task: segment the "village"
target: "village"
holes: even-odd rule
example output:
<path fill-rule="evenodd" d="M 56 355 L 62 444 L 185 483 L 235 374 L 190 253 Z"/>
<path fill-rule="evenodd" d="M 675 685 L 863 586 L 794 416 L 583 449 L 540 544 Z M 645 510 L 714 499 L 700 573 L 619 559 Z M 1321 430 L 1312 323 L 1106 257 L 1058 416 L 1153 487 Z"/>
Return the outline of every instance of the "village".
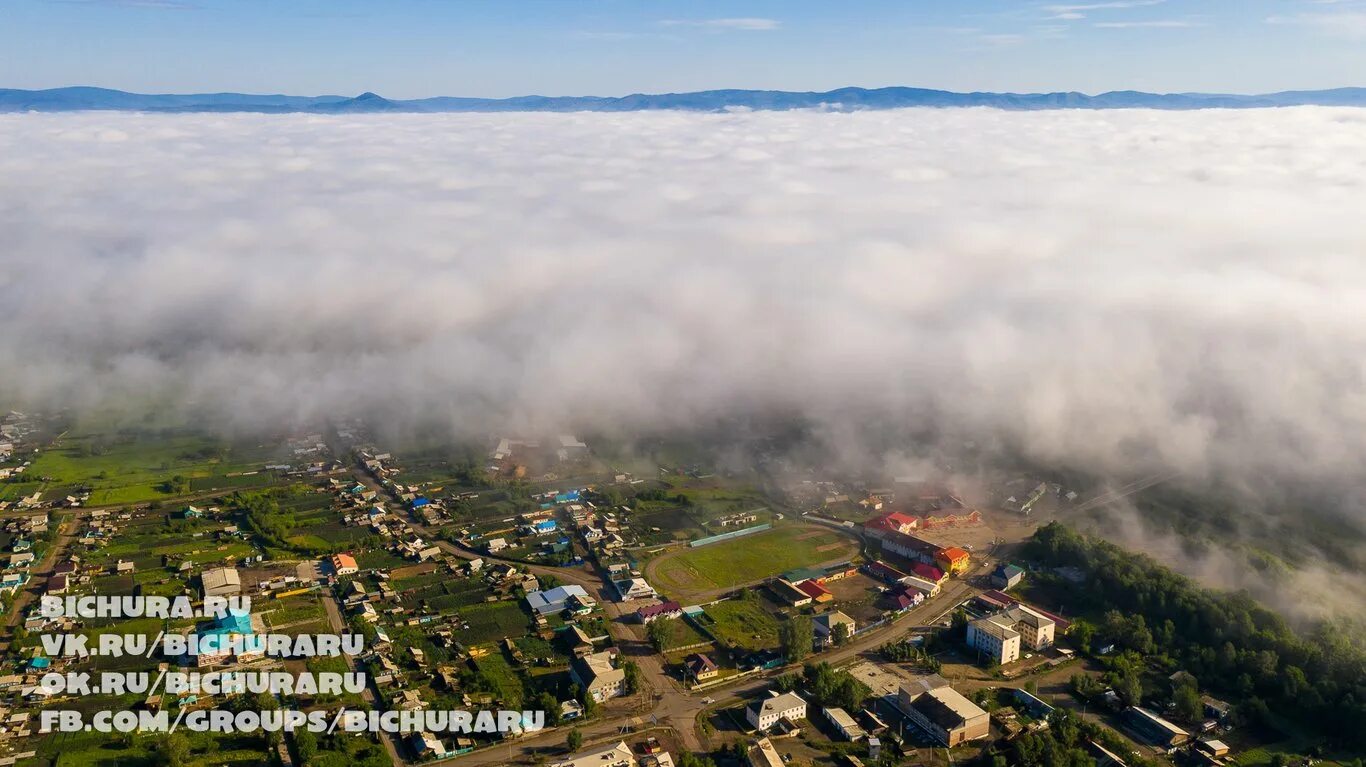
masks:
<path fill-rule="evenodd" d="M 970 503 L 937 476 L 801 482 L 782 495 L 763 490 L 753 477 L 718 472 L 701 463 L 611 459 L 573 435 L 491 438 L 487 452 L 386 448 L 357 420 L 246 450 L 180 450 L 176 460 L 120 483 L 90 439 L 77 449 L 40 419 L 12 413 L 4 422 L 3 471 L 25 481 L 2 486 L 6 639 L 0 670 L 0 765 L 105 764 L 112 748 L 127 763 L 159 753 L 155 735 L 116 742 L 98 733 L 35 734 L 35 714 L 48 707 L 182 711 L 234 705 L 225 695 L 153 693 L 71 698 L 38 683 L 43 674 L 71 671 L 165 671 L 169 668 L 363 672 L 361 692 L 298 694 L 277 702 L 308 710 L 346 707 L 396 711 L 496 708 L 545 711 L 546 729 L 513 733 L 310 736 L 200 736 L 188 746 L 209 764 L 312 764 L 329 754 L 362 763 L 617 765 L 779 764 L 926 765 L 1010 757 L 1057 736 L 1099 765 L 1259 765 L 1275 754 L 1231 702 L 1214 696 L 1189 672 L 1160 673 L 1124 646 L 1130 616 L 1077 615 L 1068 594 L 1091 579 L 1081 563 L 1050 562 L 1038 555 L 1040 525 L 1081 500 L 1076 490 L 1026 476 L 1005 480 L 993 504 Z M 251 610 L 208 620 L 44 618 L 35 606 L 41 595 L 250 597 Z M 38 638 L 53 631 L 96 636 L 107 632 L 246 638 L 220 651 L 181 656 L 69 658 L 46 654 Z M 272 634 L 306 637 L 331 633 L 363 637 L 361 652 L 337 657 L 271 656 L 251 639 Z M 85 460 L 99 470 L 79 478 L 57 477 Z"/>

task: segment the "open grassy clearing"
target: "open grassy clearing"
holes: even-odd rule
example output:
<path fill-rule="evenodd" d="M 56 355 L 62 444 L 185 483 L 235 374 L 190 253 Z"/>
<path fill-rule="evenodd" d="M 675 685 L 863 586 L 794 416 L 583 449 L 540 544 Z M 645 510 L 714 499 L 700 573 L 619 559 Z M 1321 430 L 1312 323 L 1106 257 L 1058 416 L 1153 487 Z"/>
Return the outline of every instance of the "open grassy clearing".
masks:
<path fill-rule="evenodd" d="M 480 603 L 461 607 L 458 614 L 471 625 L 469 629 L 458 633 L 457 638 L 467 645 L 495 642 L 505 637 L 516 637 L 525 634 L 530 624 L 530 619 L 516 602 Z"/>
<path fill-rule="evenodd" d="M 327 617 L 321 598 L 317 594 L 311 593 L 282 599 L 264 600 L 254 603 L 259 605 L 257 612 L 263 614 L 269 627 L 274 628 L 304 621 L 313 621 Z"/>
<path fill-rule="evenodd" d="M 697 548 L 682 549 L 662 556 L 649 565 L 649 574 L 656 585 L 672 595 L 685 596 L 718 589 L 729 589 L 777 575 L 794 568 L 850 557 L 858 550 L 853 540 L 838 532 L 815 527 L 791 525 Z"/>
<path fill-rule="evenodd" d="M 46 496 L 61 496 L 85 487 L 91 489 L 91 506 L 152 501 L 180 494 L 271 483 L 274 479 L 270 473 L 241 476 L 247 472 L 257 472 L 279 452 L 277 447 L 233 446 L 202 435 L 185 432 L 115 432 L 64 436 L 55 447 L 41 452 L 27 471 L 30 478 L 46 478 Z"/>
<path fill-rule="evenodd" d="M 753 650 L 776 648 L 779 644 L 779 624 L 776 618 L 764 610 L 758 602 L 737 599 L 722 602 L 707 606 L 705 624 L 720 642 L 734 648 Z"/>
<path fill-rule="evenodd" d="M 683 618 L 671 618 L 658 621 L 663 627 L 666 637 L 663 643 L 663 650 L 667 652 L 676 648 L 689 647 L 693 645 L 709 642 L 710 639 L 697 630 L 689 621 Z"/>
<path fill-rule="evenodd" d="M 522 679 L 500 651 L 495 650 L 478 658 L 475 662 L 478 673 L 494 687 L 493 693 L 506 707 L 513 708 L 520 707 L 523 699 L 523 686 Z"/>

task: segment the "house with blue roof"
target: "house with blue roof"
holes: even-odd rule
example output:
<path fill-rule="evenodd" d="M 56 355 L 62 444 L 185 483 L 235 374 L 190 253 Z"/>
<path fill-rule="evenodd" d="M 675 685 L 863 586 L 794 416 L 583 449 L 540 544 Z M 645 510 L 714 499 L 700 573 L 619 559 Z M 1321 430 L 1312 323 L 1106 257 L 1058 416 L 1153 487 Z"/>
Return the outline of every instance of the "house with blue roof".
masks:
<path fill-rule="evenodd" d="M 250 611 L 230 610 L 214 620 L 209 627 L 198 631 L 196 645 L 199 652 L 195 659 L 198 666 L 210 665 L 225 660 L 234 654 L 239 663 L 260 657 L 265 651 L 265 638 L 256 634 L 252 625 Z"/>
<path fill-rule="evenodd" d="M 580 492 L 577 490 L 573 490 L 562 493 L 556 494 L 554 500 L 556 504 L 562 504 L 580 501 Z"/>
<path fill-rule="evenodd" d="M 411 508 L 415 510 L 429 505 L 431 501 L 424 497 L 415 497 L 411 502 Z"/>

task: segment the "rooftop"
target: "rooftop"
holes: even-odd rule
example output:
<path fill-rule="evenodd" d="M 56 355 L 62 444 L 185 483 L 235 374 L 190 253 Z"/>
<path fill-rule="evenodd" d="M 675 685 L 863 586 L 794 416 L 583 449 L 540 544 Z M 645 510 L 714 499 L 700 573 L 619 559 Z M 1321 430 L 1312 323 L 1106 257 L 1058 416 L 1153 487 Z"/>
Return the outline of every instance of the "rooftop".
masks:
<path fill-rule="evenodd" d="M 952 730 L 975 718 L 988 715 L 985 711 L 951 687 L 946 686 L 933 689 L 916 699 L 911 705 L 928 720 L 945 730 Z"/>
<path fill-rule="evenodd" d="M 807 702 L 795 693 L 790 692 L 769 697 L 762 700 L 757 705 L 751 704 L 750 708 L 755 711 L 761 717 L 772 714 L 780 714 L 794 708 L 805 706 Z"/>

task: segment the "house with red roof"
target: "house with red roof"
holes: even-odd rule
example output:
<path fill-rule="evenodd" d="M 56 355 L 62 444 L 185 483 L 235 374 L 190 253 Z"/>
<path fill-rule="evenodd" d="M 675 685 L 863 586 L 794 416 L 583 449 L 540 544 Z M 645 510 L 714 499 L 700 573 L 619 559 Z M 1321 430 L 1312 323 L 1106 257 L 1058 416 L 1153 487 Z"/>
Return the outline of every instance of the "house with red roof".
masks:
<path fill-rule="evenodd" d="M 909 533 L 921 527 L 921 520 L 917 517 L 900 512 L 892 512 L 877 516 L 865 523 L 865 527 L 898 533 Z"/>
<path fill-rule="evenodd" d="M 916 606 L 922 603 L 926 597 L 924 593 L 918 589 L 907 586 L 890 593 L 888 599 L 893 610 L 903 611 Z"/>
<path fill-rule="evenodd" d="M 667 601 L 662 603 L 639 608 L 636 612 L 636 617 L 641 624 L 648 624 L 659 618 L 677 618 L 682 616 L 682 607 L 677 601 Z"/>
<path fill-rule="evenodd" d="M 833 598 L 833 594 L 827 589 L 819 583 L 814 580 L 805 580 L 794 585 L 815 602 L 820 603 L 830 602 Z"/>
<path fill-rule="evenodd" d="M 719 675 L 719 667 L 708 655 L 699 653 L 690 656 L 685 660 L 684 667 L 686 676 L 695 683 L 714 678 Z"/>
<path fill-rule="evenodd" d="M 941 583 L 948 577 L 944 571 L 933 565 L 921 562 L 917 562 L 911 565 L 911 574 L 924 579 L 937 583 Z"/>

